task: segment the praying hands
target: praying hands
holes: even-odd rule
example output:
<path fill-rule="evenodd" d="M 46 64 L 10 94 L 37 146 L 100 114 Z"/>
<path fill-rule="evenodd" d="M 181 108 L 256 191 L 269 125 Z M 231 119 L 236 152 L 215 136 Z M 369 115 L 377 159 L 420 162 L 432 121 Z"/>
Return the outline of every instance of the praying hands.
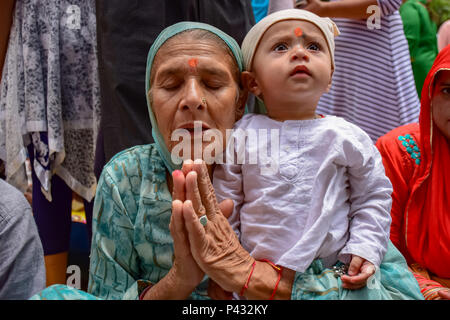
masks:
<path fill-rule="evenodd" d="M 210 291 L 215 298 L 225 298 L 230 297 L 229 292 L 238 292 L 252 299 L 266 299 L 270 297 L 278 299 L 289 299 L 294 275 L 294 271 L 286 269 L 276 269 L 266 262 L 256 261 L 242 246 L 226 218 L 233 212 L 233 201 L 225 200 L 219 204 L 216 199 L 205 162 L 198 160 L 194 162 L 188 160 L 184 162 L 182 170 L 173 172 L 173 216 L 170 227 L 176 248 L 183 247 L 183 252 L 189 249 L 193 259 L 198 267 L 215 282 L 211 284 Z M 175 255 L 175 262 L 178 258 L 177 253 L 185 258 L 186 254 L 176 250 Z M 206 220 L 202 224 L 201 220 Z"/>

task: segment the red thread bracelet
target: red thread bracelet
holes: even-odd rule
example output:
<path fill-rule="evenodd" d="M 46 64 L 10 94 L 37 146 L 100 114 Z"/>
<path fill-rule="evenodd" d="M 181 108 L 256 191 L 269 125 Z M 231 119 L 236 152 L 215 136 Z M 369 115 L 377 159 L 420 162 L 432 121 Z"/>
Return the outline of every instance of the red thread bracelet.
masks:
<path fill-rule="evenodd" d="M 153 285 L 148 285 L 141 293 L 139 296 L 139 300 L 144 300 L 144 297 L 148 290 L 149 291 Z"/>
<path fill-rule="evenodd" d="M 278 273 L 278 278 L 274 289 L 271 296 L 270 296 L 269 300 L 273 300 L 274 297 L 276 293 L 278 286 L 280 282 L 283 269 L 281 266 L 278 266 L 274 264 L 274 263 L 267 259 L 260 259 L 262 260 L 257 260 L 259 261 L 266 262 L 274 268 Z"/>
<path fill-rule="evenodd" d="M 282 267 L 280 267 L 280 270 L 278 272 L 278 277 L 277 282 L 275 286 L 274 290 L 270 298 L 269 299 L 269 300 L 273 300 L 273 299 L 275 295 L 279 284 L 281 279 L 282 271 Z"/>
<path fill-rule="evenodd" d="M 252 265 L 251 271 L 247 280 L 242 289 L 240 293 L 240 296 L 244 296 L 243 295 L 245 291 L 248 287 L 249 282 L 255 267 L 256 263 L 256 261 L 254 261 L 254 263 Z"/>

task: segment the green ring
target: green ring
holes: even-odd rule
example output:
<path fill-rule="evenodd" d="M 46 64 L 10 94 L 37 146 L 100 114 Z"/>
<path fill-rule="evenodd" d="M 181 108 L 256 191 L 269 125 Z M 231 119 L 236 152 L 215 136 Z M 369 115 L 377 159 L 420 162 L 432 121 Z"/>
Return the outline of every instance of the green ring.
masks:
<path fill-rule="evenodd" d="M 206 225 L 208 221 L 207 217 L 206 215 L 202 215 L 199 219 L 201 224 L 204 226 L 206 226 Z"/>

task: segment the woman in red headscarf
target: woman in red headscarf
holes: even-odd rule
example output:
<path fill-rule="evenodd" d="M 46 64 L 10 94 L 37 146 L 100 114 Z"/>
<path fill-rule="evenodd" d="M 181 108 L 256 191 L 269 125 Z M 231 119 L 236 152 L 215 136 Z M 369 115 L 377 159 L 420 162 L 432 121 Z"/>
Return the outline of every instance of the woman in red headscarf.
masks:
<path fill-rule="evenodd" d="M 425 299 L 450 299 L 450 109 L 450 44 L 440 52 L 426 78 L 421 95 L 421 110 L 419 122 L 403 126 L 393 130 L 379 139 L 376 144 L 382 156 L 386 172 L 394 187 L 392 209 L 391 240 L 404 255 L 420 286 Z"/>

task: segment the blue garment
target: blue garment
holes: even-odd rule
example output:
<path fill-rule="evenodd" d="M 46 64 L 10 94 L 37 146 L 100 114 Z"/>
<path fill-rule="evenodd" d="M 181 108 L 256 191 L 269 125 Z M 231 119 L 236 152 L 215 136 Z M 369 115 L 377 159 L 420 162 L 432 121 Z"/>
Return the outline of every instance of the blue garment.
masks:
<path fill-rule="evenodd" d="M 4 181 L 0 179 L 0 300 L 11 299 L 27 299 L 37 292 L 45 288 L 45 281 L 46 277 L 43 250 L 31 209 L 29 204 L 21 192 Z"/>
<path fill-rule="evenodd" d="M 269 0 L 252 0 L 252 6 L 255 19 L 255 21 L 256 23 L 266 16 L 268 12 Z"/>

